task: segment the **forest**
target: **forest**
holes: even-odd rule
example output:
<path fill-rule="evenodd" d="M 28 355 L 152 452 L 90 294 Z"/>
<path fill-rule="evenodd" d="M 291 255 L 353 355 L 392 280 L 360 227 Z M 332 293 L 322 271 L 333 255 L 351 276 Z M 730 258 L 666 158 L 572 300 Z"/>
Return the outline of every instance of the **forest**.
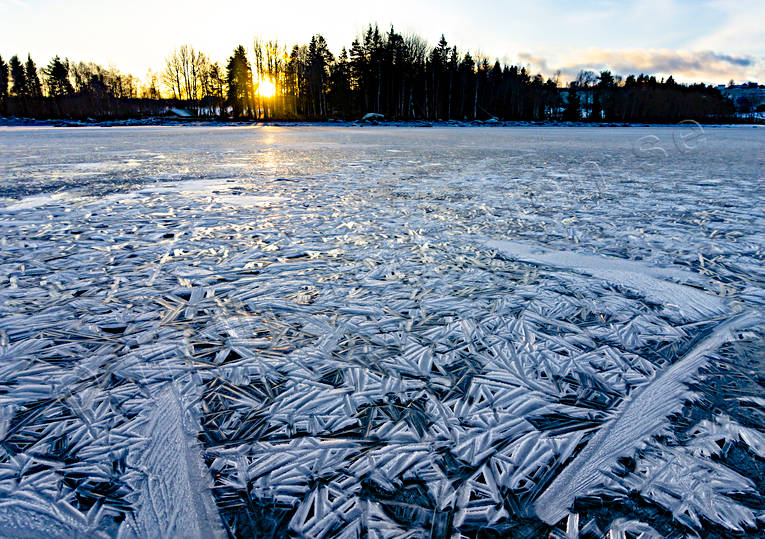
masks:
<path fill-rule="evenodd" d="M 0 115 L 44 119 L 99 120 L 158 117 L 181 108 L 194 118 L 253 121 L 284 120 L 356 120 L 371 112 L 390 120 L 461 121 L 489 120 L 518 121 L 673 122 L 690 119 L 703 122 L 729 120 L 734 115 L 734 105 L 715 88 L 702 84 L 679 84 L 671 77 L 659 80 L 653 75 L 640 74 L 623 77 L 608 72 L 583 71 L 569 84 L 529 72 L 524 66 L 508 65 L 451 46 L 443 36 L 434 47 L 415 34 L 381 31 L 377 25 L 371 25 L 336 56 L 319 33 L 306 44 L 289 47 L 279 42 L 256 39 L 249 50 L 239 45 L 223 65 L 188 44 L 171 51 L 162 70 L 141 81 L 114 68 L 54 57 L 46 66 L 39 68 L 31 56 L 0 59 Z"/>

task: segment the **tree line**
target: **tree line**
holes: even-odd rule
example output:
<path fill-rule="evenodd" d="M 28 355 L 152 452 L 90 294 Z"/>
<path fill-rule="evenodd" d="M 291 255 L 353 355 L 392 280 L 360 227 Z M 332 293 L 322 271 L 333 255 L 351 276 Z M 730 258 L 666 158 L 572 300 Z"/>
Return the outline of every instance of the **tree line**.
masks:
<path fill-rule="evenodd" d="M 134 76 L 122 74 L 116 68 L 106 68 L 91 62 L 71 62 L 56 55 L 44 68 L 39 68 L 29 54 L 24 62 L 15 55 L 6 62 L 0 55 L 0 115 L 38 118 L 105 119 L 141 117 L 160 113 L 165 108 L 155 87 L 153 93 L 139 95 L 140 84 Z"/>
<path fill-rule="evenodd" d="M 317 34 L 306 44 L 289 47 L 276 41 L 255 40 L 250 50 L 239 45 L 223 66 L 188 44 L 170 53 L 160 74 L 151 73 L 143 84 L 113 68 L 104 68 L 92 63 L 74 63 L 57 56 L 40 70 L 29 55 L 24 62 L 14 55 L 7 63 L 0 57 L 0 114 L 52 118 L 123 118 L 156 115 L 175 107 L 183 108 L 200 117 L 257 120 L 296 119 L 325 120 L 330 118 L 355 119 L 372 112 L 396 120 L 477 120 L 546 121 L 671 122 L 687 119 L 705 121 L 732 117 L 734 107 L 718 90 L 703 84 L 686 85 L 641 74 L 621 78 L 608 72 L 583 72 L 567 86 L 560 86 L 558 77 L 545 79 L 521 66 L 505 65 L 451 46 L 443 36 L 434 47 L 416 34 L 398 34 L 393 27 L 385 32 L 371 25 L 335 57 L 323 36 Z"/>

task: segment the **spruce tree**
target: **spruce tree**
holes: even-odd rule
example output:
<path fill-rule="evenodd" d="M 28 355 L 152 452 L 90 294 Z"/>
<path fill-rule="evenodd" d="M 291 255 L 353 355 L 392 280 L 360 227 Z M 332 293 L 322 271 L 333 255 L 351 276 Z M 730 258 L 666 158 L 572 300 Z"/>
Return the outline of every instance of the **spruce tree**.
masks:
<path fill-rule="evenodd" d="M 339 110 L 348 109 L 351 101 L 351 80 L 349 60 L 347 50 L 343 48 L 339 57 L 332 67 L 330 78 L 330 92 L 331 107 L 335 110 Z"/>
<path fill-rule="evenodd" d="M 25 73 L 27 89 L 27 94 L 28 96 L 37 98 L 42 96 L 42 88 L 36 66 L 30 55 L 28 55 L 28 59 L 25 65 Z"/>
<path fill-rule="evenodd" d="M 580 102 L 578 94 L 578 84 L 574 81 L 572 81 L 569 86 L 566 105 L 563 116 L 564 121 L 578 121 L 581 119 L 580 108 Z"/>
<path fill-rule="evenodd" d="M 19 59 L 18 56 L 14 55 L 9 59 L 9 66 L 11 82 L 10 94 L 16 96 L 27 96 L 27 89 L 26 76 L 24 68 Z"/>
<path fill-rule="evenodd" d="M 308 71 L 309 77 L 309 92 L 311 96 L 311 114 L 315 117 L 322 117 L 326 116 L 326 91 L 329 67 L 334 63 L 334 58 L 328 47 L 325 38 L 319 34 L 317 34 L 311 38 L 309 45 Z"/>
<path fill-rule="evenodd" d="M 241 45 L 235 49 L 234 53 L 230 58 L 227 65 L 228 99 L 228 104 L 233 108 L 233 117 L 238 118 L 243 114 L 250 115 L 252 111 L 251 108 L 251 100 L 253 87 L 251 66 L 246 54 L 244 47 Z"/>
<path fill-rule="evenodd" d="M 353 40 L 349 54 L 351 84 L 358 96 L 356 103 L 365 113 L 369 108 L 369 103 L 367 89 L 367 80 L 368 64 L 364 49 L 357 38 Z"/>
<path fill-rule="evenodd" d="M 69 65 L 68 61 L 63 61 L 57 56 L 52 59 L 48 65 L 43 71 L 45 76 L 45 80 L 49 95 L 53 97 L 73 94 L 74 90 L 69 79 Z"/>
<path fill-rule="evenodd" d="M 4 102 L 8 95 L 9 85 L 9 67 L 0 55 L 0 102 Z"/>

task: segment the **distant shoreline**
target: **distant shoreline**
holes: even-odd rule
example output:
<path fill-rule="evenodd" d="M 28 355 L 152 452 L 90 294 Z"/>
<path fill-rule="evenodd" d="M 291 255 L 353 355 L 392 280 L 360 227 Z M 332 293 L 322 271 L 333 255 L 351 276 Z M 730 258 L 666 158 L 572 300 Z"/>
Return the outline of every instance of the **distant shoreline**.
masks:
<path fill-rule="evenodd" d="M 587 122 L 537 121 L 410 121 L 381 121 L 303 120 L 242 121 L 209 119 L 187 119 L 152 117 L 140 119 L 89 121 L 54 119 L 13 118 L 0 117 L 0 127 L 147 127 L 151 126 L 166 127 L 180 126 L 201 127 L 246 127 L 261 126 L 284 127 L 416 127 L 424 128 L 439 127 L 616 127 L 672 127 L 678 123 L 653 123 Z M 749 121 L 719 123 L 715 122 L 699 122 L 699 124 L 708 127 L 765 127 L 765 119 L 754 119 Z"/>

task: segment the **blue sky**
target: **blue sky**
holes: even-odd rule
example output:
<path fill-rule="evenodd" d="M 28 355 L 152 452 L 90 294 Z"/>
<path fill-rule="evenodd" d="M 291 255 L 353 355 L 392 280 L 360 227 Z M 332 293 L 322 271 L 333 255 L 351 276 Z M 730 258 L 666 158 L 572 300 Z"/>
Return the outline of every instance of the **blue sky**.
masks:
<path fill-rule="evenodd" d="M 237 44 L 250 45 L 255 36 L 292 43 L 308 41 L 313 32 L 323 33 L 334 50 L 350 43 L 369 21 L 386 28 L 393 22 L 399 31 L 414 31 L 435 44 L 442 31 L 449 42 L 471 52 L 527 66 L 548 76 L 560 70 L 565 80 L 581 69 L 610 68 L 618 73 L 648 72 L 660 75 L 673 74 L 677 80 L 713 82 L 752 80 L 765 81 L 765 0 L 641 0 L 525 1 L 473 0 L 469 2 L 453 0 L 430 1 L 398 0 L 368 2 L 345 0 L 294 0 L 290 1 L 228 0 L 135 0 L 128 2 L 81 0 L 0 0 L 0 53 L 5 57 L 30 52 L 41 65 L 54 55 L 112 65 L 143 78 L 148 69 L 160 70 L 168 52 L 186 42 L 222 62 Z"/>

